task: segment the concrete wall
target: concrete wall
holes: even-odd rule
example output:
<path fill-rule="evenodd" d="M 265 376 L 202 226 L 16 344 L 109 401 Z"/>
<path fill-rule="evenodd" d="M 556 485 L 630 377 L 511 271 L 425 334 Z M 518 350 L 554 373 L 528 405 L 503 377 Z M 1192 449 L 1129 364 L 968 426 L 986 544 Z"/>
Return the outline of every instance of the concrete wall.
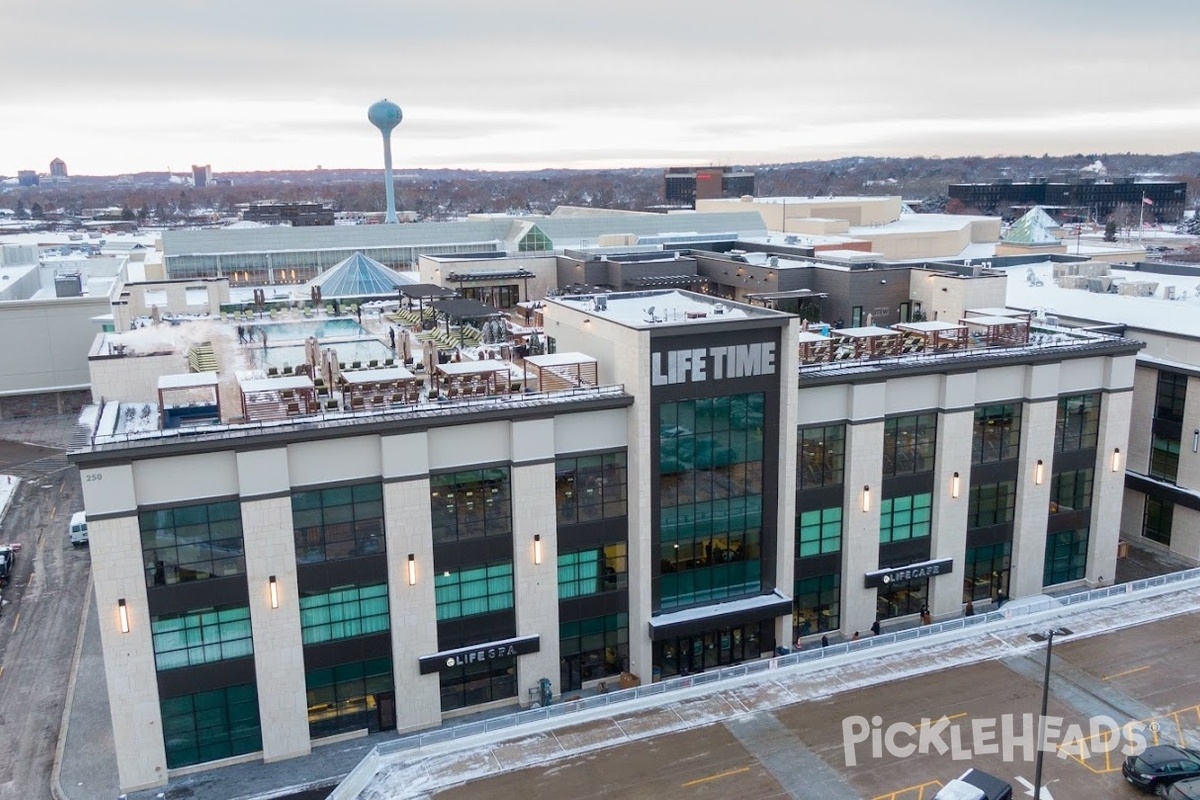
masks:
<path fill-rule="evenodd" d="M 927 319 L 955 323 L 963 317 L 966 309 L 977 308 L 1006 308 L 1006 284 L 1007 276 L 1003 275 L 966 278 L 949 274 L 917 269 L 910 272 L 910 299 L 920 303 Z"/>
<path fill-rule="evenodd" d="M 173 352 L 155 353 L 137 356 L 112 354 L 106 334 L 97 334 L 94 339 L 89 358 L 91 391 L 93 402 L 108 401 L 157 402 L 158 379 L 164 375 L 185 373 L 189 370 L 186 356 Z"/>
<path fill-rule="evenodd" d="M 109 299 L 102 296 L 0 302 L 0 341 L 10 344 L 0 349 L 0 395 L 32 393 L 84 388 L 91 383 L 88 366 L 88 352 L 101 326 L 91 318 L 109 314 Z"/>

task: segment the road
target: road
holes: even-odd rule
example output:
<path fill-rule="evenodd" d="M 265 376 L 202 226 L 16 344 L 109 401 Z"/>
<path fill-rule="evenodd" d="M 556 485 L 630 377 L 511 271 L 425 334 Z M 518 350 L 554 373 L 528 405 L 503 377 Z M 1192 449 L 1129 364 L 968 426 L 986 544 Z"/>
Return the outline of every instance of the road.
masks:
<path fill-rule="evenodd" d="M 682 798 L 689 800 L 847 798 L 878 800 L 930 800 L 941 785 L 972 765 L 1010 781 L 1017 797 L 1031 796 L 1035 751 L 1016 742 L 1005 758 L 998 721 L 990 744 L 998 745 L 996 754 L 974 734 L 973 723 L 1016 715 L 1012 729 L 1022 730 L 1021 714 L 1035 714 L 1040 702 L 1044 649 L 935 672 L 829 696 L 825 699 L 728 717 L 722 721 L 469 782 L 434 793 L 437 800 L 466 800 L 481 797 L 532 797 L 629 799 Z M 1062 730 L 1074 723 L 1088 739 L 1044 756 L 1043 797 L 1055 800 L 1131 799 L 1148 797 L 1126 784 L 1120 775 L 1121 752 L 1108 753 L 1090 733 L 1089 722 L 1103 714 L 1121 724 L 1142 720 L 1147 743 L 1181 743 L 1200 748 L 1200 613 L 1190 613 L 1072 642 L 1069 636 L 1055 641 L 1049 715 L 1063 718 Z M 883 732 L 895 722 L 921 729 L 924 719 L 948 718 L 948 727 L 938 738 L 949 746 L 943 754 L 933 746 L 908 754 L 873 753 L 870 739 L 856 747 L 851 765 L 843 740 L 844 720 L 857 715 L 872 721 Z M 566 748 L 598 724 L 555 729 L 553 737 Z M 611 722 L 627 731 L 650 721 L 645 714 L 631 714 Z M 543 745 L 536 736 L 513 744 L 524 751 Z M 954 760 L 954 735 L 948 728 L 958 728 L 961 760 Z M 503 762 L 506 752 L 496 747 L 490 757 Z M 1060 735 L 1054 739 L 1058 745 L 1072 738 Z M 897 744 L 919 741 L 900 736 Z"/>
<path fill-rule="evenodd" d="M 15 474 L 23 480 L 0 528 L 0 541 L 22 543 L 13 578 L 3 595 L 7 602 L 0 611 L 0 746 L 5 754 L 0 760 L 0 800 L 51 800 L 50 779 L 90 567 L 87 549 L 74 549 L 67 540 L 67 524 L 72 513 L 84 507 L 77 469 L 67 463 L 63 448 L 23 443 L 2 438 L 13 435 L 11 426 L 0 422 L 0 474 Z M 64 437 L 70 431 L 70 423 L 63 423 Z"/>

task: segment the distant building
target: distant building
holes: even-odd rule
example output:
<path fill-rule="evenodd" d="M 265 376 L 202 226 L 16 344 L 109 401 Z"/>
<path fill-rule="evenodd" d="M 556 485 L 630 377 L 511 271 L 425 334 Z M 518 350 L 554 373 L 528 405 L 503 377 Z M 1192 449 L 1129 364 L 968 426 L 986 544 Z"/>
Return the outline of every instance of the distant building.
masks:
<path fill-rule="evenodd" d="M 668 206 L 694 207 L 697 199 L 731 198 L 754 194 L 754 172 L 744 170 L 735 170 L 730 167 L 690 168 L 669 168 L 664 174 L 664 197 Z"/>
<path fill-rule="evenodd" d="M 192 169 L 193 185 L 197 188 L 202 188 L 213 184 L 211 165 L 192 165 Z"/>
<path fill-rule="evenodd" d="M 1186 184 L 1182 182 L 1140 182 L 1130 178 L 1120 178 L 1110 181 L 1101 181 L 1091 177 L 1074 177 L 1055 181 L 1044 178 L 1033 178 L 1025 182 L 1015 182 L 1009 179 L 998 179 L 989 183 L 951 184 L 948 191 L 949 197 L 971 208 L 1008 217 L 1018 216 L 1038 205 L 1061 219 L 1088 219 L 1103 220 L 1121 205 L 1140 207 L 1144 197 L 1147 201 L 1146 216 L 1148 220 L 1175 220 L 1180 218 L 1186 205 Z"/>
<path fill-rule="evenodd" d="M 63 160 L 59 158 L 55 158 L 50 162 L 49 169 L 50 178 L 67 178 L 68 176 L 67 166 Z"/>
<path fill-rule="evenodd" d="M 32 170 L 20 170 L 17 174 L 19 186 L 26 187 L 39 185 L 40 181 L 36 171 Z"/>
<path fill-rule="evenodd" d="M 259 222 L 266 224 L 288 224 L 293 227 L 327 225 L 331 226 L 335 223 L 333 210 L 318 203 L 262 203 L 260 204 L 250 204 L 242 214 L 243 220 Z"/>

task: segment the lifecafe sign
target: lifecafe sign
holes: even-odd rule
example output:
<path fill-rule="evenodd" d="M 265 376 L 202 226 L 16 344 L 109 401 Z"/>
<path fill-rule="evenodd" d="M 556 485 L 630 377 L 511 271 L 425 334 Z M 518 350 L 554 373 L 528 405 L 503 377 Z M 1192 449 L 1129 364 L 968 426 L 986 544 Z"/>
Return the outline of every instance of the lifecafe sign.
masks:
<path fill-rule="evenodd" d="M 462 666 L 484 662 L 497 658 L 529 654 L 540 651 L 540 636 L 534 635 L 496 641 L 474 646 L 445 651 L 432 655 L 419 657 L 420 675 L 447 670 L 454 670 Z"/>
<path fill-rule="evenodd" d="M 701 383 L 712 380 L 732 379 L 776 374 L 776 342 L 761 342 L 752 344 L 693 348 L 651 353 L 651 386 L 658 386 L 687 383 Z"/>
<path fill-rule="evenodd" d="M 899 582 L 913 580 L 921 580 L 952 573 L 953 559 L 943 559 L 926 561 L 896 568 L 872 571 L 865 574 L 865 588 L 876 588 L 889 585 L 894 582 Z"/>

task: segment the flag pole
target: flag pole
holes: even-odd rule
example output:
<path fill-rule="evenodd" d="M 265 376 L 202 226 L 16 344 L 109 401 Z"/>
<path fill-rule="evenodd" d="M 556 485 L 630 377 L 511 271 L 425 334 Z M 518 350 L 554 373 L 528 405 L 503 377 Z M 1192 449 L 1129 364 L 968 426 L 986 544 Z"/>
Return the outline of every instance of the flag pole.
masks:
<path fill-rule="evenodd" d="M 1146 194 L 1143 190 L 1141 202 L 1139 206 L 1139 243 L 1143 242 L 1142 241 L 1144 225 L 1144 210 L 1146 203 Z"/>

